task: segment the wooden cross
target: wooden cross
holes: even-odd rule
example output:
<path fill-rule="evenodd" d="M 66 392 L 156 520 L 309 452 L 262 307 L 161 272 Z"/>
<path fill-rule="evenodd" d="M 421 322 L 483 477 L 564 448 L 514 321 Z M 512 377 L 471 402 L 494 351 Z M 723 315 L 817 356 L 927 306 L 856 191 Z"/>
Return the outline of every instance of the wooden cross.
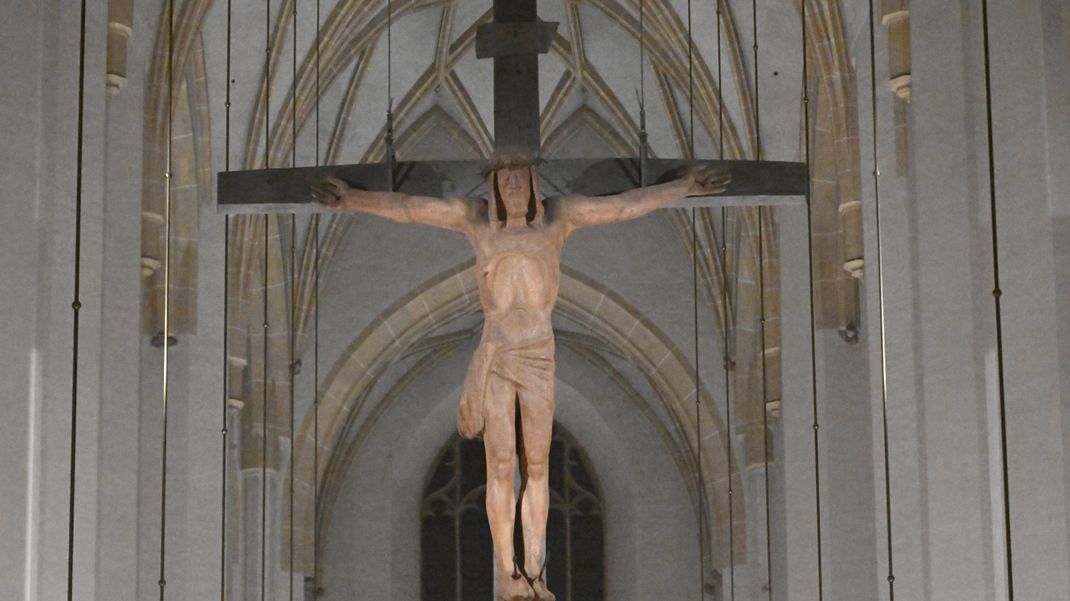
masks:
<path fill-rule="evenodd" d="M 396 162 L 226 172 L 218 174 L 218 211 L 225 213 L 289 213 L 322 210 L 312 199 L 311 186 L 330 175 L 369 190 L 391 190 L 416 195 L 442 197 L 475 195 L 486 183 L 483 161 L 445 161 Z M 686 198 L 669 207 L 706 207 L 802 204 L 807 190 L 807 171 L 804 163 L 761 161 L 699 161 L 639 158 L 547 160 L 539 166 L 541 188 L 549 195 L 578 194 L 588 196 L 614 194 L 638 187 L 645 182 L 656 183 L 677 177 L 695 164 L 717 165 L 731 172 L 733 178 L 726 191 L 716 196 Z M 479 26 L 476 39 L 477 58 L 494 58 L 494 127 L 497 152 L 539 157 L 540 134 L 538 67 L 538 55 L 548 52 L 558 24 L 538 20 L 535 0 L 494 0 L 494 22 Z"/>

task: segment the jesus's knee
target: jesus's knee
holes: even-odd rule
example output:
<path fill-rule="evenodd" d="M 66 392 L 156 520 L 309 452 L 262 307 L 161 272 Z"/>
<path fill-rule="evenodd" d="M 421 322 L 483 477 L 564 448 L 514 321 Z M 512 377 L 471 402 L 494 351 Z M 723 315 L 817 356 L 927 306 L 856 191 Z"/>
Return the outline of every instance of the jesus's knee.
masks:
<path fill-rule="evenodd" d="M 487 454 L 487 472 L 488 479 L 497 480 L 507 480 L 511 482 L 515 476 L 516 470 L 516 457 L 514 453 L 510 452 L 493 452 L 488 449 Z"/>
<path fill-rule="evenodd" d="M 526 478 L 530 481 L 540 481 L 545 480 L 548 476 L 548 461 L 544 456 L 533 461 L 531 457 L 529 456 L 526 463 Z"/>

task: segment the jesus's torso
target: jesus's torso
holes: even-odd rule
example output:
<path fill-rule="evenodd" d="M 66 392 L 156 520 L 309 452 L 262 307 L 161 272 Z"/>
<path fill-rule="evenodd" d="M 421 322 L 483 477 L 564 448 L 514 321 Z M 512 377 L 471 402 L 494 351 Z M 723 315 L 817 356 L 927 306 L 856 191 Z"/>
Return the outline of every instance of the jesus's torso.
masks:
<path fill-rule="evenodd" d="M 558 295 L 560 279 L 560 255 L 564 237 L 556 224 L 544 222 L 515 228 L 498 228 L 494 224 L 482 223 L 473 228 L 469 237 L 475 252 L 480 300 L 485 319 L 484 339 L 491 338 L 508 346 L 519 345 L 552 336 L 551 314 Z"/>

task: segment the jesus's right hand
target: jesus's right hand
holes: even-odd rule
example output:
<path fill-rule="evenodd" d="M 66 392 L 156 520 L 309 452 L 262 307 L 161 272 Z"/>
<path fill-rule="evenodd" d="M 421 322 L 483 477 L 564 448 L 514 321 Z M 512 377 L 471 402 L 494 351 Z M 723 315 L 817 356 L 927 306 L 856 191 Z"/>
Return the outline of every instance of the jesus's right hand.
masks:
<path fill-rule="evenodd" d="M 321 182 L 312 186 L 312 195 L 316 203 L 321 205 L 329 209 L 339 209 L 344 208 L 346 197 L 350 194 L 352 190 L 344 181 L 332 177 L 328 177 Z"/>

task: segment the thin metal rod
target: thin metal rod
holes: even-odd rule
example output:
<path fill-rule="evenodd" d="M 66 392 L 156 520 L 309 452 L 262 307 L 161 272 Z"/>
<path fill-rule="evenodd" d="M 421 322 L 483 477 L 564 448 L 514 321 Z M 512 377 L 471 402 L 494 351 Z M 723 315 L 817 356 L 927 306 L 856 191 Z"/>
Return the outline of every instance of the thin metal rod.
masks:
<path fill-rule="evenodd" d="M 290 214 L 290 289 L 289 350 L 289 465 L 288 491 L 289 499 L 289 574 L 289 601 L 293 601 L 294 595 L 294 479 L 295 391 L 295 341 L 296 319 L 296 279 L 295 275 L 296 215 Z M 297 167 L 296 153 L 297 147 L 297 54 L 298 30 L 297 7 L 298 0 L 294 0 L 292 15 L 292 85 L 293 89 L 291 107 L 292 111 L 291 120 L 291 165 Z"/>
<path fill-rule="evenodd" d="M 726 431 L 726 447 L 728 466 L 728 482 L 727 486 L 729 525 L 729 588 L 731 601 L 735 600 L 734 509 L 733 499 L 734 493 L 732 477 L 732 443 L 731 394 L 729 364 L 730 360 L 729 349 L 729 341 L 731 333 L 731 315 L 728 296 L 728 280 L 729 276 L 727 258 L 727 208 L 722 206 L 721 213 L 722 236 L 721 241 L 723 355 Z M 717 0 L 716 8 L 717 46 L 718 118 L 719 158 L 724 159 L 724 115 L 723 92 L 722 30 L 722 11 L 721 0 Z"/>
<path fill-rule="evenodd" d="M 693 340 L 695 383 L 696 452 L 698 495 L 698 538 L 699 554 L 700 600 L 704 598 L 706 585 L 705 578 L 706 564 L 704 543 L 706 530 L 705 517 L 705 497 L 702 452 L 701 395 L 701 381 L 699 355 L 698 290 L 698 259 L 697 224 L 697 209 L 692 206 L 691 213 L 692 255 L 693 261 Z"/>
<path fill-rule="evenodd" d="M 316 59 L 315 72 L 315 160 L 316 167 L 320 165 L 320 118 L 321 120 L 320 105 L 321 67 L 320 54 L 321 42 L 321 11 L 320 0 L 316 0 L 316 30 L 315 41 L 316 45 L 315 52 Z"/>
<path fill-rule="evenodd" d="M 869 0 L 869 34 L 872 147 L 872 175 L 873 179 L 876 240 L 878 307 L 879 339 L 881 358 L 881 394 L 883 461 L 885 496 L 885 518 L 888 592 L 890 601 L 895 599 L 891 484 L 890 481 L 890 461 L 888 413 L 888 379 L 885 310 L 885 296 L 883 270 L 883 256 L 880 199 L 880 175 L 878 157 L 878 132 L 875 49 L 875 14 L 873 0 Z"/>
<path fill-rule="evenodd" d="M 692 26 L 692 15 L 691 0 L 687 0 L 687 19 L 688 53 L 687 57 L 688 65 L 688 91 L 689 113 L 689 158 L 694 159 L 694 107 L 693 94 L 694 90 L 693 79 L 693 49 Z"/>
<path fill-rule="evenodd" d="M 640 94 L 640 105 L 645 107 L 645 13 L 645 0 L 639 0 L 639 58 Z"/>
<path fill-rule="evenodd" d="M 71 422 L 69 458 L 68 535 L 67 564 L 67 601 L 73 601 L 74 545 L 76 489 L 77 432 L 80 313 L 82 212 L 83 196 L 82 192 L 84 140 L 85 65 L 86 51 L 86 0 L 82 0 L 80 10 L 79 73 L 78 105 L 76 186 L 75 195 L 75 228 L 74 277 L 72 309 L 72 373 L 71 396 Z"/>
<path fill-rule="evenodd" d="M 262 363 L 263 367 L 262 398 L 261 484 L 260 589 L 261 601 L 266 601 L 266 540 L 267 456 L 269 430 L 268 425 L 268 384 L 269 374 L 268 351 L 269 344 L 268 297 L 268 276 L 269 224 L 270 216 L 264 213 L 263 218 L 264 231 L 263 236 L 262 310 L 263 314 L 262 326 L 263 334 Z M 265 107 L 264 122 L 265 134 L 264 157 L 265 168 L 270 168 L 270 115 L 271 79 L 271 1 L 266 0 L 265 32 Z"/>
<path fill-rule="evenodd" d="M 812 210 L 812 165 L 810 132 L 809 91 L 808 31 L 807 22 L 807 0 L 802 0 L 802 42 L 803 82 L 804 154 L 808 172 L 806 200 L 808 255 L 808 274 L 810 309 L 810 332 L 812 403 L 814 461 L 816 546 L 818 601 L 822 601 L 824 588 L 821 510 L 819 431 L 817 387 L 816 346 L 816 313 L 814 277 L 813 227 Z"/>
<path fill-rule="evenodd" d="M 392 21 L 393 17 L 392 0 L 387 0 L 387 100 L 387 121 L 385 142 L 386 146 L 386 161 L 388 165 L 389 181 L 389 190 L 394 192 L 395 186 L 394 176 L 396 161 L 396 156 L 394 142 L 393 102 L 392 91 Z"/>
<path fill-rule="evenodd" d="M 269 335 L 268 306 L 268 275 L 269 215 L 265 214 L 263 218 L 264 230 L 263 236 L 262 293 L 262 322 L 263 338 L 262 359 L 263 371 L 262 394 L 261 489 L 261 535 L 260 539 L 261 547 L 260 551 L 261 569 L 261 601 L 266 600 L 266 504 L 267 488 L 266 484 L 268 440 L 269 431 L 268 424 L 268 390 L 269 368 L 268 357 Z"/>
<path fill-rule="evenodd" d="M 290 253 L 290 272 L 291 300 L 289 343 L 289 373 L 290 384 L 289 443 L 290 451 L 289 466 L 290 470 L 289 485 L 289 566 L 290 601 L 293 599 L 294 550 L 294 474 L 295 397 L 294 391 L 295 379 L 295 335 L 296 305 L 297 299 L 296 292 L 295 263 L 296 215 L 290 214 L 290 234 L 291 238 Z"/>
<path fill-rule="evenodd" d="M 266 0 L 265 31 L 265 96 L 264 129 L 265 138 L 264 147 L 264 168 L 270 168 L 270 126 L 271 114 L 270 107 L 272 83 L 271 66 L 271 0 Z"/>
<path fill-rule="evenodd" d="M 698 528 L 700 600 L 704 598 L 706 585 L 705 577 L 706 563 L 704 542 L 706 533 L 705 516 L 705 499 L 702 452 L 701 395 L 701 381 L 699 357 L 698 312 L 698 260 L 697 209 L 692 207 L 691 214 L 693 273 L 693 337 L 695 381 L 696 457 L 698 480 Z M 688 157 L 694 159 L 693 45 L 692 30 L 692 13 L 691 0 L 687 0 L 688 68 L 689 136 Z"/>
<path fill-rule="evenodd" d="M 719 158 L 724 160 L 724 115 L 723 92 L 723 72 L 722 49 L 722 11 L 721 0 L 717 0 L 716 14 L 717 34 L 717 72 L 718 88 L 717 92 L 718 104 L 718 125 L 719 147 Z M 727 228 L 723 233 L 727 236 Z M 727 277 L 727 265 L 726 272 L 725 277 Z"/>
<path fill-rule="evenodd" d="M 318 597 L 318 514 L 319 420 L 319 331 L 320 259 L 320 214 L 312 216 L 314 224 L 315 245 L 314 268 L 314 311 L 313 387 L 314 394 L 313 405 L 313 484 L 312 557 L 313 573 L 312 580 L 313 598 Z M 316 166 L 320 164 L 320 33 L 321 11 L 320 0 L 316 0 L 316 145 L 315 156 Z"/>
<path fill-rule="evenodd" d="M 763 442 L 763 461 L 766 552 L 766 591 L 768 601 L 772 601 L 773 594 L 772 579 L 771 523 L 768 424 L 768 396 L 766 331 L 764 251 L 764 215 L 762 206 L 757 207 L 758 245 L 758 277 L 761 359 L 761 382 L 762 388 L 761 403 Z M 752 0 L 752 12 L 754 91 L 755 137 L 754 147 L 756 160 L 762 160 L 760 93 L 757 0 Z"/>
<path fill-rule="evenodd" d="M 319 414 L 318 410 L 320 397 L 319 390 L 319 339 L 320 257 L 320 214 L 313 215 L 315 223 L 315 257 L 314 276 L 315 280 L 314 347 L 314 366 L 313 370 L 314 390 L 313 418 L 313 522 L 312 526 L 313 544 L 313 596 L 317 597 L 318 575 L 318 526 L 319 508 L 318 504 L 319 432 Z"/>
<path fill-rule="evenodd" d="M 640 183 L 641 187 L 645 187 L 647 182 L 648 137 L 646 129 L 645 90 L 645 0 L 639 0 L 639 77 L 640 81 L 639 92 L 639 115 L 640 119 L 639 140 L 639 155 Z"/>
<path fill-rule="evenodd" d="M 766 320 L 764 282 L 764 236 L 763 207 L 759 206 L 757 210 L 758 216 L 758 245 L 760 325 L 761 346 L 762 392 L 761 402 L 763 437 L 763 451 L 765 514 L 767 599 L 771 601 L 773 596 L 772 587 L 771 519 L 769 463 L 770 458 L 768 434 L 769 429 L 768 418 L 768 391 L 766 345 Z"/>
<path fill-rule="evenodd" d="M 160 548 L 158 585 L 160 601 L 165 599 L 166 580 L 165 573 L 167 509 L 167 470 L 168 448 L 170 330 L 170 298 L 172 191 L 172 156 L 174 84 L 174 0 L 168 0 L 168 47 L 167 66 L 168 92 L 166 137 L 165 212 L 164 289 L 163 325 L 162 419 L 161 458 Z"/>
<path fill-rule="evenodd" d="M 227 466 L 229 391 L 229 276 L 230 254 L 230 216 L 225 214 L 224 225 L 224 262 L 223 266 L 224 278 L 223 323 L 223 355 L 221 445 L 221 492 L 220 509 L 221 515 L 220 538 L 220 601 L 226 601 L 226 573 L 227 553 L 226 548 L 227 510 L 227 489 L 228 477 Z M 231 78 L 232 58 L 232 0 L 227 0 L 226 35 L 226 77 L 224 170 L 230 172 L 231 104 L 232 82 Z"/>
<path fill-rule="evenodd" d="M 725 406 L 727 467 L 728 471 L 728 482 L 727 487 L 729 526 L 729 580 L 730 600 L 735 601 L 735 583 L 734 572 L 735 564 L 734 541 L 734 512 L 733 501 L 734 491 L 732 477 L 733 461 L 731 395 L 729 363 L 730 310 L 728 296 L 727 246 L 726 242 L 727 232 L 726 207 L 721 207 L 722 234 L 721 239 L 722 291 L 723 332 L 723 354 Z"/>
<path fill-rule="evenodd" d="M 761 131 L 760 126 L 761 122 L 760 104 L 759 63 L 758 23 L 757 10 L 757 0 L 752 0 L 753 47 L 754 95 L 755 127 L 755 160 L 762 160 Z"/>
<path fill-rule="evenodd" d="M 1006 562 L 1008 601 L 1014 601 L 1014 592 L 1010 495 L 1008 444 L 1006 409 L 1004 352 L 999 259 L 998 219 L 996 187 L 993 113 L 992 98 L 989 21 L 988 4 L 987 0 L 982 0 L 982 18 L 983 32 L 987 142 L 993 272 L 993 295 L 995 314 L 995 322 L 1001 451 L 1004 535 L 1006 550 Z"/>
<path fill-rule="evenodd" d="M 394 104 L 394 4 L 393 0 L 386 0 L 386 110 L 389 111 Z"/>

